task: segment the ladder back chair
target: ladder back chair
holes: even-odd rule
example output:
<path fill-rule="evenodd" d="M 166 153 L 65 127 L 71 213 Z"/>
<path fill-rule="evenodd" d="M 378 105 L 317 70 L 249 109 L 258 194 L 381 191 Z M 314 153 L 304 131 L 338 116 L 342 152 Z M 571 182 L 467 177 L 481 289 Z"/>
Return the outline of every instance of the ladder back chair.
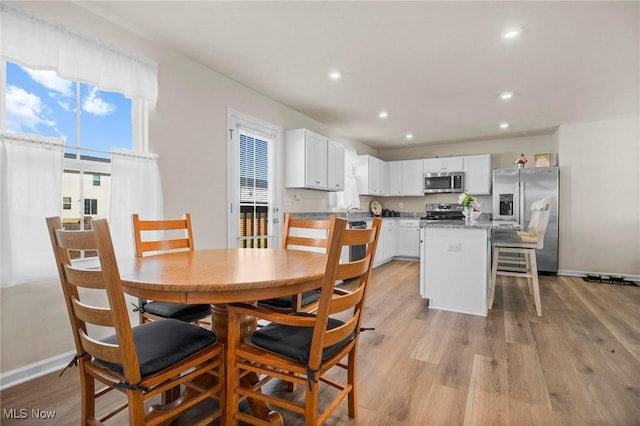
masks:
<path fill-rule="evenodd" d="M 194 251 L 193 236 L 190 213 L 186 213 L 184 219 L 156 220 L 141 220 L 138 214 L 133 214 L 132 218 L 136 257 L 142 257 L 147 255 L 179 250 Z M 186 304 L 151 301 L 139 298 L 139 304 L 136 308 L 139 314 L 140 323 L 161 319 L 172 318 L 187 322 L 193 322 L 205 325 L 210 325 L 210 321 L 204 320 L 211 317 L 211 306 L 207 304 Z M 168 239 L 168 233 L 177 233 L 179 238 Z"/>
<path fill-rule="evenodd" d="M 328 243 L 330 220 L 321 220 L 301 219 L 293 218 L 289 212 L 285 214 L 282 244 L 282 249 L 292 249 L 316 251 L 326 253 Z M 292 312 L 310 312 L 316 309 L 320 298 L 320 289 L 294 295 L 258 301 L 258 305 L 281 311 Z M 308 235 L 300 235 L 304 233 Z"/>
<path fill-rule="evenodd" d="M 535 307 L 537 316 L 541 317 L 542 313 L 536 255 L 536 250 L 542 249 L 544 245 L 544 237 L 550 216 L 550 202 L 547 198 L 532 203 L 532 216 L 527 231 L 511 232 L 502 232 L 491 236 L 491 242 L 493 251 L 491 280 L 488 306 L 491 310 L 494 300 L 497 276 L 510 276 L 527 278 L 529 294 L 533 294 Z"/>
<path fill-rule="evenodd" d="M 245 398 L 257 399 L 304 415 L 304 425 L 321 425 L 346 396 L 348 400 L 348 416 L 356 418 L 357 398 L 357 350 L 367 290 L 382 222 L 381 218 L 375 218 L 370 229 L 347 229 L 347 220 L 333 216 L 331 220 L 326 268 L 318 308 L 315 314 L 302 312 L 285 314 L 244 303 L 229 304 L 229 326 L 227 367 L 229 388 L 226 414 L 228 424 L 235 424 L 239 421 L 255 424 L 263 424 L 249 414 L 238 411 L 238 404 Z M 305 388 L 305 399 L 302 405 L 276 396 L 263 393 L 262 387 L 273 378 L 295 383 Z M 240 323 L 244 315 L 267 320 L 270 324 L 254 332 L 247 341 L 240 341 L 241 328 Z M 367 245 L 365 258 L 356 261 L 340 264 L 340 257 L 343 246 Z M 319 381 L 338 390 L 336 397 L 323 412 L 319 413 Z M 346 370 L 346 379 L 341 382 L 324 376 L 333 366 Z M 240 377 L 249 373 L 256 373 L 262 380 L 249 388 L 239 381 Z M 351 292 L 334 287 L 336 280 L 353 279 L 357 286 Z M 334 314 L 340 314 L 341 319 L 333 318 Z M 347 363 L 341 362 L 346 357 Z"/>
<path fill-rule="evenodd" d="M 118 267 L 114 252 L 107 219 L 93 220 L 89 231 L 63 231 L 60 217 L 51 217 L 46 219 L 76 347 L 76 355 L 72 363 L 79 366 L 81 386 L 81 425 L 100 424 L 128 407 L 128 424 L 133 426 L 166 424 L 200 402 L 209 399 L 216 400 L 220 407 L 207 414 L 202 421 L 207 423 L 224 416 L 224 352 L 214 333 L 192 324 L 173 319 L 152 322 L 131 327 Z M 126 395 L 126 402 L 115 408 L 106 404 L 111 410 L 99 418 L 96 417 L 96 399 L 116 389 Z M 70 259 L 69 250 L 89 250 L 98 252 L 95 263 L 73 264 Z M 179 389 L 185 387 L 183 394 L 171 404 L 163 405 L 154 404 L 145 409 L 145 402 L 154 403 L 151 399 Z M 104 302 L 98 306 L 94 303 L 96 290 L 102 293 Z M 105 328 L 114 333 L 107 337 L 95 336 Z M 86 289 L 93 290 L 91 299 L 84 299 Z M 95 381 L 106 386 L 96 391 Z M 213 382 L 218 384 L 208 386 L 204 381 Z"/>

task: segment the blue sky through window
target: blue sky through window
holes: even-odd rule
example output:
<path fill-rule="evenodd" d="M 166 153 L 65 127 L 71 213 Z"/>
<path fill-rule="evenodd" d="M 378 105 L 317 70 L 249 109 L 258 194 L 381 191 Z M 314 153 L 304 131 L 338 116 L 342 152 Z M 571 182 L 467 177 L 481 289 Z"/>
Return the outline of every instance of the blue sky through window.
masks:
<path fill-rule="evenodd" d="M 42 70 L 32 70 L 7 61 L 6 76 L 6 107 L 7 131 L 14 133 L 33 133 L 46 136 L 63 137 L 66 145 L 77 146 L 76 123 L 76 83 L 58 77 L 54 71 Z M 81 137 L 80 146 L 108 151 L 113 147 L 131 149 L 132 145 L 131 101 L 121 94 L 99 90 L 93 85 L 80 83 Z M 91 155 L 103 157 L 103 155 Z"/>

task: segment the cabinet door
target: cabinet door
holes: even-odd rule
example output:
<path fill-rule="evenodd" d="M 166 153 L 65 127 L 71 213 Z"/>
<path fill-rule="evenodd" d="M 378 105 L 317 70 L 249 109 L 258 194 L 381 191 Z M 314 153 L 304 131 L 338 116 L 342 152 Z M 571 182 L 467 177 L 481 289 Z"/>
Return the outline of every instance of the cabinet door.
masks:
<path fill-rule="evenodd" d="M 305 165 L 306 172 L 305 179 L 306 186 L 314 188 L 327 189 L 327 170 L 328 140 L 322 136 L 307 130 L 306 135 L 305 146 L 306 150 Z"/>
<path fill-rule="evenodd" d="M 419 257 L 420 238 L 419 227 L 419 220 L 400 220 L 399 227 L 397 247 L 397 256 L 415 257 Z"/>
<path fill-rule="evenodd" d="M 369 155 L 363 155 L 358 157 L 359 164 L 356 173 L 356 178 L 358 186 L 359 195 L 374 195 L 381 196 L 385 194 L 386 188 L 385 189 L 386 183 L 385 162 Z"/>
<path fill-rule="evenodd" d="M 345 186 L 345 150 L 343 145 L 333 141 L 328 141 L 328 164 L 327 168 L 328 172 L 328 178 L 327 188 L 331 191 L 343 191 Z"/>
<path fill-rule="evenodd" d="M 384 252 L 385 242 L 384 221 L 383 223 L 383 228 L 380 233 L 378 239 L 378 243 L 376 249 L 376 253 L 374 259 L 374 267 L 379 265 L 384 262 Z M 371 220 L 366 221 L 367 228 L 371 228 L 372 224 Z"/>
<path fill-rule="evenodd" d="M 385 167 L 385 163 L 381 160 L 376 158 L 372 158 L 373 162 L 373 193 L 380 196 L 385 195 L 386 172 Z"/>
<path fill-rule="evenodd" d="M 393 196 L 404 195 L 403 190 L 404 183 L 403 174 L 403 161 L 393 161 L 385 163 L 387 164 L 388 190 L 386 195 Z M 417 182 L 420 184 L 420 181 Z"/>
<path fill-rule="evenodd" d="M 491 158 L 489 154 L 482 155 L 466 156 L 465 155 L 464 160 L 465 183 L 464 181 L 465 191 L 471 194 L 478 195 L 487 195 L 491 194 Z"/>
<path fill-rule="evenodd" d="M 416 195 L 423 196 L 423 185 L 422 181 L 423 177 L 423 162 L 420 160 L 408 160 L 401 162 L 402 168 L 402 186 L 401 193 L 404 195 Z M 390 175 L 388 179 L 392 179 L 394 175 Z"/>
<path fill-rule="evenodd" d="M 423 165 L 424 173 L 432 173 L 464 171 L 463 157 L 444 157 L 442 158 L 432 158 L 423 160 Z"/>
<path fill-rule="evenodd" d="M 396 255 L 397 236 L 396 227 L 396 219 L 384 219 L 383 222 L 384 244 L 383 251 L 383 259 L 386 260 L 390 259 Z"/>
<path fill-rule="evenodd" d="M 449 172 L 459 172 L 464 171 L 464 164 L 463 157 L 446 157 L 442 158 L 443 162 L 443 170 Z"/>
<path fill-rule="evenodd" d="M 423 169 L 424 173 L 438 173 L 442 172 L 443 164 L 442 159 L 438 158 L 429 158 L 427 159 L 423 159 Z"/>

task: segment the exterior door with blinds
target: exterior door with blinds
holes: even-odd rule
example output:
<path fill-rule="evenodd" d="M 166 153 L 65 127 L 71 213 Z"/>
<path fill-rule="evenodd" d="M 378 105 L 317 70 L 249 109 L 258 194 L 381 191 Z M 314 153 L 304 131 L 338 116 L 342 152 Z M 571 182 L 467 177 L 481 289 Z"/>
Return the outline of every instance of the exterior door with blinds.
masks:
<path fill-rule="evenodd" d="M 230 112 L 229 117 L 229 179 L 230 211 L 228 229 L 229 238 L 228 246 L 243 248 L 266 248 L 278 246 L 277 237 L 280 233 L 279 214 L 275 163 L 279 133 L 279 128 L 242 115 L 236 112 Z"/>

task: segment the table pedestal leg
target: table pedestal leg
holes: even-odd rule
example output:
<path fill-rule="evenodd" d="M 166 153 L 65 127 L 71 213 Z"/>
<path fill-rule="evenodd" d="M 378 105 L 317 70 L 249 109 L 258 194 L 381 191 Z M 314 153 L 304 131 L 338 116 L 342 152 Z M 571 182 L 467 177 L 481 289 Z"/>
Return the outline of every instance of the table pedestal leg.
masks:
<path fill-rule="evenodd" d="M 227 305 L 215 304 L 217 305 L 212 305 L 212 320 L 211 329 L 216 335 L 219 341 L 225 344 L 227 343 L 228 331 L 228 314 Z M 246 317 L 242 322 L 241 333 L 241 338 L 247 337 L 256 330 L 256 320 L 252 317 Z"/>
<path fill-rule="evenodd" d="M 216 335 L 220 342 L 227 344 L 228 330 L 228 314 L 227 305 L 220 304 L 212 305 L 212 330 Z M 264 402 L 254 400 L 250 398 L 248 400 L 249 406 L 254 416 L 266 421 L 272 425 L 283 426 L 284 424 L 282 417 L 279 413 L 270 409 Z M 246 316 L 241 323 L 241 339 L 243 339 L 255 331 L 256 327 L 256 322 L 255 318 Z M 260 380 L 256 373 L 251 372 L 240 379 L 244 387 L 251 387 Z M 225 367 L 230 369 L 230 366 Z"/>

